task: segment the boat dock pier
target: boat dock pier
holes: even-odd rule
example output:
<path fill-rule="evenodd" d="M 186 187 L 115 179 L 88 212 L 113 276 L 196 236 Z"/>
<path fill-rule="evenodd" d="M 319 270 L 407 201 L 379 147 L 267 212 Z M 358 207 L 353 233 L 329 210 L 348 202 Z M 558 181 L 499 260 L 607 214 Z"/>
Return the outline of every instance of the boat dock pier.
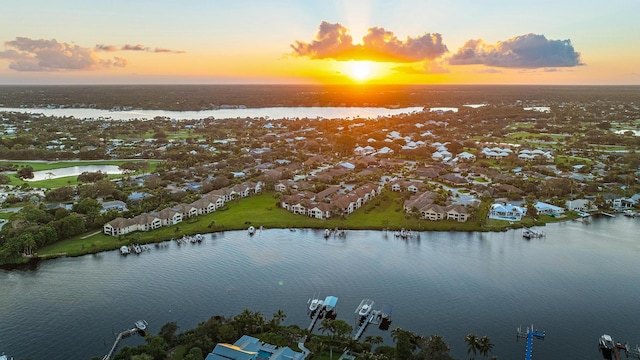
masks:
<path fill-rule="evenodd" d="M 311 322 L 308 328 L 306 328 L 310 331 L 312 331 L 319 318 L 322 317 L 321 315 L 323 311 L 324 310 L 320 310 L 313 312 L 311 315 Z"/>
<path fill-rule="evenodd" d="M 328 296 L 323 300 L 316 298 L 314 293 L 314 298 L 308 300 L 308 311 L 311 318 L 311 322 L 308 328 L 309 331 L 312 331 L 319 318 L 325 317 L 328 318 L 335 319 L 336 315 L 336 308 L 338 297 L 334 296 Z"/>
<path fill-rule="evenodd" d="M 522 331 L 519 326 L 516 333 L 518 339 L 522 338 L 526 338 L 526 345 L 525 360 L 532 360 L 532 352 L 533 342 L 534 338 L 544 339 L 546 333 L 535 330 L 532 323 L 531 328 L 527 327 L 526 332 Z"/>
<path fill-rule="evenodd" d="M 628 343 L 615 342 L 611 336 L 605 334 L 600 337 L 599 343 L 599 347 L 602 353 L 605 358 L 611 358 L 611 354 L 614 355 L 616 360 L 621 360 L 621 353 L 624 352 L 626 358 L 640 359 L 640 346 L 636 345 L 634 348 L 630 347 Z"/>
<path fill-rule="evenodd" d="M 113 355 L 118 345 L 121 340 L 137 333 L 143 336 L 148 324 L 145 320 L 139 320 L 135 322 L 135 327 L 121 332 L 118 334 L 108 354 L 103 357 L 102 360 L 109 360 Z"/>

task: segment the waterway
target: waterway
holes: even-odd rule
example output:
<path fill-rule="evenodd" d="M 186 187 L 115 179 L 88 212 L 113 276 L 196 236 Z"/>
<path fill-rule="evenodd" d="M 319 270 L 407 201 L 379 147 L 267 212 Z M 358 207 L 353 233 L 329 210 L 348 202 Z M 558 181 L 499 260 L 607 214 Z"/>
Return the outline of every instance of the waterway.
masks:
<path fill-rule="evenodd" d="M 279 119 L 294 119 L 299 118 L 320 119 L 354 119 L 358 118 L 371 119 L 402 114 L 414 113 L 423 111 L 422 107 L 395 108 L 369 107 L 279 107 L 257 108 L 243 108 L 190 111 L 144 110 L 139 109 L 124 111 L 115 111 L 87 108 L 5 108 L 0 107 L 0 112 L 20 112 L 62 117 L 74 117 L 78 119 L 96 119 L 129 120 L 137 119 L 144 120 L 150 120 L 159 117 L 182 120 L 214 118 L 219 119 L 252 118 Z"/>
<path fill-rule="evenodd" d="M 619 216 L 615 218 L 597 218 L 592 223 L 566 222 L 543 227 L 547 237 L 525 241 L 520 230 L 492 233 L 422 232 L 419 239 L 403 240 L 381 231 L 349 231 L 346 237 L 324 239 L 322 231 L 307 230 L 267 229 L 250 237 L 245 230 L 208 235 L 202 244 L 178 246 L 175 242 L 139 255 L 121 256 L 117 251 L 42 262 L 36 270 L 0 271 L 0 350 L 19 359 L 47 360 L 85 359 L 106 354 L 116 333 L 131 327 L 136 320 L 145 319 L 155 334 L 164 323 L 176 321 L 183 331 L 216 314 L 231 316 L 247 308 L 261 312 L 269 317 L 280 308 L 287 313 L 286 324 L 308 325 L 306 302 L 314 294 L 338 296 L 338 317 L 353 325 L 355 308 L 364 297 L 374 299 L 377 308 L 387 303 L 393 305 L 393 327 L 398 326 L 424 335 L 441 334 L 451 346 L 453 357 L 466 359 L 466 346 L 462 339 L 469 333 L 489 336 L 495 345 L 493 353 L 501 359 L 515 359 L 524 357 L 525 343 L 516 341 L 516 327 L 533 324 L 547 335 L 545 340 L 534 343 L 535 359 L 601 359 L 596 342 L 602 333 L 609 333 L 618 341 L 640 342 L 640 322 L 637 317 L 640 294 L 640 219 Z M 382 335 L 388 344 L 393 344 L 389 334 L 371 326 L 364 335 Z M 123 345 L 132 346 L 141 342 L 141 337 L 125 339 Z"/>

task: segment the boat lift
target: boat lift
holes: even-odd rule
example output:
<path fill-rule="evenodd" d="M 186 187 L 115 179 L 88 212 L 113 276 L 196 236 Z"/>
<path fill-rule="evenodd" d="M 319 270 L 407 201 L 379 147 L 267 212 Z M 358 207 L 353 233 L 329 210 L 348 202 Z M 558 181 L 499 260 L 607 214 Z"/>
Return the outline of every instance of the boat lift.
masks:
<path fill-rule="evenodd" d="M 545 334 L 544 332 L 541 332 L 534 330 L 533 323 L 530 328 L 527 326 L 526 332 L 522 331 L 521 327 L 518 327 L 516 335 L 517 335 L 517 340 L 521 338 L 526 338 L 527 343 L 526 345 L 525 360 L 532 360 L 532 350 L 533 342 L 534 338 L 538 338 L 544 340 Z"/>

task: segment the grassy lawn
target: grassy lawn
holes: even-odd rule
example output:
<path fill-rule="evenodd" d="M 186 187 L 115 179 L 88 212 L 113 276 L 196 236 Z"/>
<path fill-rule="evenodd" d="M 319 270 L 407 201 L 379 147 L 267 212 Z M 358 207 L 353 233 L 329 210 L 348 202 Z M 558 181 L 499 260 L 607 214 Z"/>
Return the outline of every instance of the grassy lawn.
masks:
<path fill-rule="evenodd" d="M 514 132 L 516 133 L 511 133 L 505 136 L 510 139 L 537 139 L 541 137 L 548 137 L 552 139 L 552 141 L 557 141 L 563 139 L 564 139 L 568 136 L 559 135 L 555 134 L 540 133 L 518 132 Z"/>
<path fill-rule="evenodd" d="M 5 163 L 17 165 L 18 167 L 29 166 L 33 167 L 33 171 L 52 170 L 63 168 L 78 166 L 95 165 L 114 165 L 118 166 L 128 161 L 122 160 L 94 160 L 90 161 L 66 161 L 56 162 L 34 161 L 4 161 L 1 163 Z"/>
<path fill-rule="evenodd" d="M 563 155 L 557 155 L 555 158 L 555 164 L 558 165 L 556 164 L 564 163 L 569 165 L 588 164 L 592 164 L 593 160 L 588 159 L 580 157 L 567 156 Z"/>
<path fill-rule="evenodd" d="M 530 217 L 526 217 L 520 222 L 514 222 L 486 219 L 489 202 L 482 204 L 478 212 L 478 218 L 462 223 L 450 220 L 440 221 L 432 221 L 419 219 L 402 211 L 403 197 L 398 193 L 387 191 L 345 219 L 337 218 L 326 220 L 315 219 L 300 215 L 295 215 L 286 210 L 277 207 L 273 191 L 244 199 L 230 202 L 216 212 L 185 220 L 179 224 L 147 232 L 136 232 L 118 237 L 106 236 L 99 230 L 61 241 L 38 250 L 38 255 L 42 257 L 58 256 L 62 254 L 73 256 L 115 249 L 123 245 L 138 243 L 153 243 L 181 237 L 185 235 L 218 231 L 247 229 L 251 225 L 257 227 L 262 226 L 266 228 L 312 228 L 319 229 L 328 228 L 381 230 L 387 228 L 391 230 L 403 228 L 415 231 L 502 231 L 509 228 L 529 227 L 554 222 L 570 220 L 579 216 L 575 213 L 569 212 L 560 217 L 541 215 L 537 221 Z M 11 214 L 0 213 L 0 218 Z"/>
<path fill-rule="evenodd" d="M 58 162 L 19 162 L 13 161 L 7 162 L 21 167 L 26 166 L 31 166 L 36 171 L 54 170 L 64 168 L 77 166 L 100 165 L 113 165 L 118 166 L 128 161 L 120 160 L 98 160 L 94 161 L 80 161 Z M 14 174 L 7 174 L 11 181 L 8 185 L 21 186 L 26 183 L 33 188 L 41 188 L 52 189 L 64 186 L 71 186 L 78 185 L 77 176 L 71 176 L 44 180 L 36 181 L 25 181 L 19 178 Z M 156 159 L 149 161 L 149 168 L 145 172 L 153 172 L 159 162 Z M 112 179 L 122 178 L 122 174 L 109 174 L 107 178 Z M 143 160 L 133 160 L 134 162 Z"/>
<path fill-rule="evenodd" d="M 504 230 L 509 224 L 494 224 L 488 225 L 482 221 L 473 220 L 463 223 L 450 220 L 446 221 L 432 221 L 419 219 L 402 211 L 402 198 L 398 193 L 385 192 L 345 219 L 337 218 L 321 220 L 293 214 L 276 206 L 276 200 L 272 191 L 255 196 L 230 202 L 216 212 L 185 220 L 179 224 L 147 232 L 136 232 L 119 237 L 106 236 L 98 229 L 86 234 L 57 242 L 38 250 L 38 255 L 42 257 L 64 255 L 73 256 L 102 251 L 116 249 L 123 245 L 138 243 L 153 243 L 181 237 L 185 235 L 218 231 L 247 229 L 251 225 L 257 227 L 262 226 L 266 228 L 315 228 L 368 229 L 379 230 L 387 228 L 392 229 L 406 228 L 415 231 L 461 231 Z"/>

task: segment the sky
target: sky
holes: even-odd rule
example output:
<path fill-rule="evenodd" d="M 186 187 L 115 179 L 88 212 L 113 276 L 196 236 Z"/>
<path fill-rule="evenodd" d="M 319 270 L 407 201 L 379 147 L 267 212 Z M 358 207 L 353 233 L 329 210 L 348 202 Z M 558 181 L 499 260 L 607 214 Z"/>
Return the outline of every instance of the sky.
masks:
<path fill-rule="evenodd" d="M 585 1 L 581 0 L 439 0 L 142 0 L 28 0 L 5 2 L 0 16 L 0 84 L 388 84 L 522 84 L 595 85 L 640 84 L 640 0 Z"/>

